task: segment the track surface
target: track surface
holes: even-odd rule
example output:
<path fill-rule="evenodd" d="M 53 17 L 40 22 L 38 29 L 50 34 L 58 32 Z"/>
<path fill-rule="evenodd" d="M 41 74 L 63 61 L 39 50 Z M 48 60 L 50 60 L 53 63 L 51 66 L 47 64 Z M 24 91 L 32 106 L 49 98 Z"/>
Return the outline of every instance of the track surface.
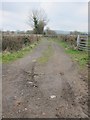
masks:
<path fill-rule="evenodd" d="M 3 104 L 3 117 L 8 118 L 84 118 L 88 117 L 87 112 L 87 105 L 86 101 L 87 97 L 87 91 L 88 93 L 87 87 L 85 83 L 80 77 L 77 66 L 71 59 L 64 51 L 63 49 L 54 42 L 52 42 L 46 39 L 43 39 L 39 45 L 33 50 L 34 51 L 23 58 L 22 58 L 16 61 L 11 64 L 3 64 L 3 72 L 2 70 L 3 76 L 3 82 L 2 80 L 3 88 L 3 100 L 2 98 Z M 48 46 L 51 46 L 53 50 L 53 54 L 50 57 L 47 63 L 41 63 L 41 64 L 37 62 L 37 59 L 43 56 L 43 52 L 47 49 Z"/>

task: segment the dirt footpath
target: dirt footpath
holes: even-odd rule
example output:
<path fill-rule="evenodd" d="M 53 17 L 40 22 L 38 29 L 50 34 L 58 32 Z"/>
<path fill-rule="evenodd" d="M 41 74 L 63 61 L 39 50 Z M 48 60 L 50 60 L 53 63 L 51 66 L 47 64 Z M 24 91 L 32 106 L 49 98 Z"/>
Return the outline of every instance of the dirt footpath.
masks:
<path fill-rule="evenodd" d="M 46 39 L 43 39 L 39 45 L 33 51 L 33 52 L 28 55 L 27 56 L 16 61 L 11 64 L 3 64 L 3 72 L 2 70 L 3 75 L 2 84 L 3 84 L 2 89 L 3 87 L 3 106 L 2 104 L 3 112 L 3 117 L 8 118 L 87 118 L 88 116 L 87 98 L 88 94 L 88 90 L 86 82 L 82 80 L 80 74 L 79 74 L 77 65 L 71 60 L 70 56 L 67 55 L 61 47 L 56 44 L 58 43 L 51 42 Z M 51 46 L 53 50 L 53 54 L 50 57 L 46 63 L 41 63 L 37 61 L 42 55 L 43 57 L 43 53 L 47 48 L 49 46 Z"/>

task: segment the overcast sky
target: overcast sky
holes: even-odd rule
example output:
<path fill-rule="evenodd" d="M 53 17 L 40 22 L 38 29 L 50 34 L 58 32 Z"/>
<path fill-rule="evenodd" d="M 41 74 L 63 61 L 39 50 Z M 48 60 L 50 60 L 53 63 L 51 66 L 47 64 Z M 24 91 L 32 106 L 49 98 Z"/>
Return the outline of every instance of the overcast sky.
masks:
<path fill-rule="evenodd" d="M 50 29 L 61 30 L 68 31 L 66 30 L 72 31 L 70 30 L 86 31 L 87 33 L 88 29 L 88 1 L 86 0 L 79 0 L 79 2 L 67 2 L 65 1 L 63 2 L 59 0 L 59 1 L 46 2 L 42 0 L 42 2 L 37 1 L 36 3 L 35 0 L 31 1 L 25 0 L 19 2 L 16 0 L 14 0 L 18 2 L 12 2 L 11 2 L 7 0 L 5 2 L 5 0 L 2 2 L 2 6 L 0 8 L 0 13 L 2 16 L 2 21 L 0 18 L 0 22 L 4 23 L 2 25 L 0 24 L 0 29 L 7 30 L 28 30 L 32 29 L 27 23 L 30 10 L 31 12 L 33 8 L 34 9 L 38 9 L 43 8 L 46 13 L 49 20 L 47 27 L 50 27 Z"/>

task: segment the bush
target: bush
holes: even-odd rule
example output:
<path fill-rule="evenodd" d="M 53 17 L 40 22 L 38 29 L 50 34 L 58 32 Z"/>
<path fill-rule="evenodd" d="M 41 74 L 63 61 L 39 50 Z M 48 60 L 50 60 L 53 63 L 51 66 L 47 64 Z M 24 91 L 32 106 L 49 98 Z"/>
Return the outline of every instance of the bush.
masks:
<path fill-rule="evenodd" d="M 76 47 L 77 44 L 76 39 L 77 41 L 77 36 L 73 35 L 60 35 L 62 36 L 58 36 L 59 40 L 61 40 L 65 42 L 66 42 L 73 47 Z"/>
<path fill-rule="evenodd" d="M 24 46 L 29 45 L 34 42 L 39 40 L 41 38 L 39 36 L 31 35 L 27 35 L 29 36 L 25 35 L 20 36 L 19 34 L 19 36 L 15 35 L 12 36 L 8 35 L 2 35 L 2 51 L 7 51 L 12 52 L 13 51 L 17 51 L 23 48 Z"/>

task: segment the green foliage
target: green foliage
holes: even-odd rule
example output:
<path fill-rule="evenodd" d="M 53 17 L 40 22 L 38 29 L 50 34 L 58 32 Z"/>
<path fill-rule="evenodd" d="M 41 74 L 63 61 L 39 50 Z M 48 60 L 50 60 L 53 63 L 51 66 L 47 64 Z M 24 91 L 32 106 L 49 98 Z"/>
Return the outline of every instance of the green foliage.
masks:
<path fill-rule="evenodd" d="M 37 21 L 35 18 L 34 23 L 34 31 L 33 29 L 34 34 L 43 34 L 44 28 L 44 22 L 42 21 Z"/>
<path fill-rule="evenodd" d="M 37 17 L 34 16 L 33 18 L 34 20 L 34 33 L 37 34 L 38 32 L 38 22 Z"/>
<path fill-rule="evenodd" d="M 85 66 L 88 62 L 88 54 L 84 51 L 80 51 L 71 49 L 67 49 L 69 50 L 65 50 L 67 51 L 65 52 L 69 54 L 73 56 L 71 57 L 77 62 L 78 62 L 81 67 Z"/>
<path fill-rule="evenodd" d="M 44 28 L 44 23 L 41 19 L 38 24 L 38 29 L 37 27 L 38 34 L 43 34 Z"/>
<path fill-rule="evenodd" d="M 2 53 L 0 53 L 0 64 L 2 61 Z"/>
<path fill-rule="evenodd" d="M 7 63 L 18 59 L 19 58 L 21 58 L 26 55 L 26 54 L 31 52 L 33 48 L 38 44 L 34 43 L 30 45 L 26 47 L 25 47 L 19 51 L 10 53 L 10 52 L 3 53 L 2 56 L 2 61 L 3 63 Z"/>
<path fill-rule="evenodd" d="M 45 25 L 46 27 L 47 21 L 48 23 L 47 17 L 44 10 L 42 9 L 38 9 L 40 10 L 33 10 L 30 16 L 29 17 L 29 23 L 31 26 L 32 28 L 33 26 L 33 33 L 36 34 L 43 34 L 44 30 Z"/>

